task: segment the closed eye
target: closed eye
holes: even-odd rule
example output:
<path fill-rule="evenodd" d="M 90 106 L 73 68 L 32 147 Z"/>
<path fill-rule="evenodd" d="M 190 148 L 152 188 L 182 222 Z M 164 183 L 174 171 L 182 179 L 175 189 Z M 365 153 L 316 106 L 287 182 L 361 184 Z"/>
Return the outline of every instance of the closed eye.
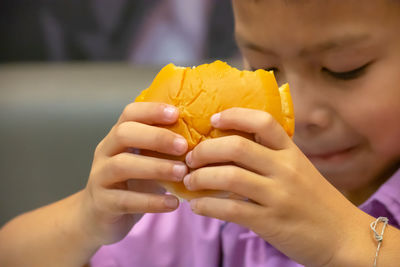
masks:
<path fill-rule="evenodd" d="M 341 80 L 350 80 L 358 78 L 364 74 L 367 68 L 372 62 L 370 62 L 357 68 L 349 71 L 343 72 L 336 72 L 332 71 L 327 68 L 322 68 L 322 71 L 326 73 L 334 78 Z"/>

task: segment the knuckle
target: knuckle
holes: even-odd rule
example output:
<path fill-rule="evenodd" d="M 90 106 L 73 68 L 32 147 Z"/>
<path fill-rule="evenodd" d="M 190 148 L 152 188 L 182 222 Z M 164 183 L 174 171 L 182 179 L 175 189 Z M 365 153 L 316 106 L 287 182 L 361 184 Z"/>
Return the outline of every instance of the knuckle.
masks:
<path fill-rule="evenodd" d="M 237 203 L 236 201 L 229 201 L 231 202 L 227 202 L 227 204 L 223 212 L 224 212 L 224 218 L 233 218 L 237 216 L 238 216 L 238 212 L 240 212 L 241 208 Z"/>
<path fill-rule="evenodd" d="M 228 142 L 231 144 L 234 144 L 230 146 L 232 151 L 231 150 L 231 154 L 234 159 L 238 159 L 242 158 L 244 153 L 246 153 L 249 148 L 249 145 L 248 140 L 242 137 L 238 136 L 231 136 L 232 142 Z"/>
<path fill-rule="evenodd" d="M 162 128 L 159 128 L 154 134 L 154 140 L 158 140 L 156 141 L 161 143 L 160 144 L 164 147 L 168 147 L 172 146 L 173 142 L 175 136 L 167 130 Z"/>
<path fill-rule="evenodd" d="M 143 206 L 143 211 L 148 211 L 152 210 L 152 209 L 154 205 L 153 203 L 155 202 L 151 199 L 153 198 L 147 197 L 144 199 Z"/>
<path fill-rule="evenodd" d="M 302 166 L 303 162 L 297 158 L 293 158 L 293 156 L 285 151 L 278 151 L 278 155 L 275 160 L 274 158 L 273 164 L 278 167 L 276 167 L 276 168 L 285 173 L 284 178 L 291 183 L 295 182 L 300 178 L 299 174 L 302 173 L 301 168 L 298 166 Z"/>
<path fill-rule="evenodd" d="M 222 180 L 224 184 L 227 189 L 233 189 L 238 185 L 237 181 L 238 181 L 237 177 L 239 176 L 239 169 L 233 166 L 229 166 L 231 167 L 228 167 L 223 170 L 223 174 L 224 178 Z"/>
<path fill-rule="evenodd" d="M 294 166 L 287 163 L 285 163 L 284 166 L 286 173 L 286 175 L 285 176 L 288 181 L 292 183 L 297 183 L 297 181 L 299 178 L 299 173 L 300 173 L 298 169 L 294 167 Z"/>
<path fill-rule="evenodd" d="M 286 192 L 280 191 L 279 193 L 275 194 L 274 198 L 273 198 L 271 203 L 278 216 L 282 216 L 287 215 L 293 205 L 293 202 L 290 201 L 290 197 L 288 193 Z"/>
<path fill-rule="evenodd" d="M 94 157 L 96 157 L 101 154 L 102 148 L 104 143 L 104 139 L 100 141 L 97 145 L 94 151 Z"/>
<path fill-rule="evenodd" d="M 122 121 L 126 121 L 130 117 L 129 114 L 130 114 L 132 109 L 133 109 L 135 103 L 129 103 L 129 104 L 125 106 L 120 116 L 120 120 Z"/>
<path fill-rule="evenodd" d="M 119 211 L 123 213 L 130 213 L 132 211 L 131 207 L 131 203 L 128 196 L 128 193 L 122 193 L 124 194 L 120 194 L 120 196 L 118 198 L 118 202 L 116 204 L 118 212 Z"/>
<path fill-rule="evenodd" d="M 104 173 L 104 166 L 101 164 L 93 164 L 90 171 L 88 182 L 86 186 L 88 188 L 92 189 L 92 186 L 100 184 L 102 184 L 102 182 L 104 179 L 105 181 L 103 171 Z"/>
<path fill-rule="evenodd" d="M 124 175 L 126 171 L 125 166 L 124 160 L 121 155 L 122 154 L 118 154 L 110 159 L 109 167 L 111 175 L 114 177 L 119 177 Z"/>
<path fill-rule="evenodd" d="M 88 194 L 87 195 L 93 204 L 93 206 L 95 209 L 96 210 L 100 210 L 105 207 L 107 207 L 106 202 L 102 197 L 98 197 L 98 189 L 96 189 L 96 186 L 90 185 L 92 186 L 87 186 L 86 190 Z"/>
<path fill-rule="evenodd" d="M 127 124 L 128 123 L 124 122 L 115 127 L 114 132 L 114 137 L 117 142 L 121 144 L 123 144 L 125 141 L 126 136 Z"/>
<path fill-rule="evenodd" d="M 272 127 L 275 127 L 276 123 L 276 121 L 270 113 L 268 113 L 264 112 L 260 119 L 260 123 L 259 125 L 260 129 L 268 129 Z"/>
<path fill-rule="evenodd" d="M 194 206 L 193 204 L 193 209 L 195 210 L 197 214 L 201 215 L 205 215 L 207 210 L 207 205 L 206 205 L 207 203 L 205 202 L 208 202 L 203 200 L 205 199 L 197 199 L 195 202 Z"/>
<path fill-rule="evenodd" d="M 172 177 L 174 176 L 173 167 L 174 169 L 174 164 L 170 163 L 160 163 L 162 164 L 158 164 L 158 166 L 155 170 L 155 174 L 159 177 Z"/>

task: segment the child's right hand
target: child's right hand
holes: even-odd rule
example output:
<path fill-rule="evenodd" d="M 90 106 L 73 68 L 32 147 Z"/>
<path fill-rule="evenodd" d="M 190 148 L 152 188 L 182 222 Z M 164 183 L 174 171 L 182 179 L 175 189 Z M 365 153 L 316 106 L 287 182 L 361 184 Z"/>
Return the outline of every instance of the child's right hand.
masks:
<path fill-rule="evenodd" d="M 155 180 L 174 181 L 181 181 L 188 171 L 185 163 L 169 160 L 149 157 L 132 153 L 133 149 L 145 149 L 173 155 L 183 155 L 187 149 L 187 142 L 183 137 L 169 130 L 154 126 L 172 124 L 177 120 L 179 111 L 175 107 L 164 104 L 145 102 L 130 103 L 124 110 L 119 119 L 108 134 L 98 145 L 95 152 L 92 167 L 87 185 L 83 192 L 82 217 L 85 225 L 90 233 L 100 245 L 114 243 L 123 238 L 144 213 L 167 212 L 175 210 L 179 205 L 178 199 L 171 195 L 165 195 L 163 190 Z"/>

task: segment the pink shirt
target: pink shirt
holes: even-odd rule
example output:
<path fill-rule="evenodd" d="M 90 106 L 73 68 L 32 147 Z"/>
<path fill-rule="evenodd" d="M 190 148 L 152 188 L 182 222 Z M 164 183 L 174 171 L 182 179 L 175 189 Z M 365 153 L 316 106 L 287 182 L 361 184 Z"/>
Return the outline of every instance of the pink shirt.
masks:
<path fill-rule="evenodd" d="M 297 267 L 302 265 L 295 263 L 251 231 L 238 225 L 211 218 L 203 217 L 192 213 L 188 203 L 182 203 L 178 209 L 172 213 L 154 214 L 147 214 L 136 224 L 128 235 L 121 241 L 115 244 L 102 247 L 92 259 L 91 263 L 93 267 L 147 267 L 175 267 L 179 266 L 202 267 L 215 267 L 219 266 L 230 267 L 236 267 L 240 266 L 253 267 L 261 266 L 266 267 Z M 371 196 L 360 208 L 374 217 L 383 216 L 388 217 L 391 224 L 399 228 L 400 216 L 400 169 Z"/>

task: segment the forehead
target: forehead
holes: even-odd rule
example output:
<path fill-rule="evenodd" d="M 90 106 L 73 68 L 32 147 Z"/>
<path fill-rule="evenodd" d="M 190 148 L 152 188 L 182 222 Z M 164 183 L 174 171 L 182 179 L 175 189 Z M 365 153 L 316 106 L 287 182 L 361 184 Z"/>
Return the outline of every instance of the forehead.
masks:
<path fill-rule="evenodd" d="M 280 44 L 285 43 L 296 44 L 296 42 L 306 43 L 323 41 L 328 38 L 355 33 L 358 35 L 366 35 L 372 33 L 377 34 L 398 31 L 399 24 L 400 20 L 399 1 L 395 0 L 233 0 L 234 13 L 235 17 L 235 32 L 242 39 L 257 43 L 261 45 L 265 44 L 272 45 L 276 42 Z"/>
<path fill-rule="evenodd" d="M 299 19 L 302 21 L 311 21 L 326 22 L 346 20 L 350 19 L 353 21 L 367 20 L 380 18 L 382 22 L 386 21 L 392 17 L 398 17 L 399 13 L 397 13 L 400 6 L 400 0 L 232 0 L 236 17 L 245 22 L 249 22 L 263 17 L 267 20 L 282 18 L 280 19 L 293 18 Z"/>

